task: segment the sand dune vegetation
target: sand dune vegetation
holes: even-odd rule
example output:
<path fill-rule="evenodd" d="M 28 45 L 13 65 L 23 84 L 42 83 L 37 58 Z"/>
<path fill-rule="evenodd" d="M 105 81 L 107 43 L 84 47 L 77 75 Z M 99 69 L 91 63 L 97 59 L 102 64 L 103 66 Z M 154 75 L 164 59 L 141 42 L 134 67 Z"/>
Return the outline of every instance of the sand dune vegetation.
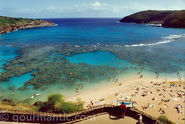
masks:
<path fill-rule="evenodd" d="M 37 101 L 39 102 L 34 103 L 34 107 L 35 105 L 38 109 L 38 111 L 43 112 L 58 113 L 67 113 L 79 111 L 83 110 L 83 102 L 79 100 L 76 102 L 67 102 L 64 100 L 64 96 L 60 94 L 54 94 L 49 96 L 48 95 L 48 100 L 45 102 Z"/>

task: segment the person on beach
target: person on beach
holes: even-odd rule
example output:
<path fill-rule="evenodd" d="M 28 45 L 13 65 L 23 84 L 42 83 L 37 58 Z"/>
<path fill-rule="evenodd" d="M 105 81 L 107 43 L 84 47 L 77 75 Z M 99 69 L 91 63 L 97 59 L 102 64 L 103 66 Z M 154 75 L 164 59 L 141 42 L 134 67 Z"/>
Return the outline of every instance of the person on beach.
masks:
<path fill-rule="evenodd" d="M 79 91 L 77 87 L 76 89 L 76 93 L 80 92 Z"/>
<path fill-rule="evenodd" d="M 138 114 L 139 118 L 138 117 L 138 122 L 135 124 L 143 124 L 142 117 L 142 115 L 140 114 Z"/>
<path fill-rule="evenodd" d="M 122 117 L 124 117 L 125 116 L 127 107 L 126 106 L 123 101 L 121 105 L 120 105 L 122 112 Z"/>

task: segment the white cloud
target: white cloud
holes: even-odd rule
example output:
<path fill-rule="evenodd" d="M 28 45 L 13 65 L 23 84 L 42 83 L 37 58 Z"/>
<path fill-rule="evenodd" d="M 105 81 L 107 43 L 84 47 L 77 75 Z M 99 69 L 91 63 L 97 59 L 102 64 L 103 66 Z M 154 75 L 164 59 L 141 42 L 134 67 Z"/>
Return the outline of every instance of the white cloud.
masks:
<path fill-rule="evenodd" d="M 91 6 L 96 7 L 100 7 L 102 5 L 101 2 L 97 1 L 96 1 L 92 3 L 91 2 Z"/>
<path fill-rule="evenodd" d="M 11 0 L 4 0 L 4 7 L 3 4 L 0 4 L 0 14 L 8 16 L 29 17 L 122 17 L 132 13 L 144 10 L 151 9 L 184 9 L 185 7 L 185 0 L 157 0 L 153 1 L 145 0 L 133 0 L 79 0 L 79 2 L 76 2 L 76 0 L 72 0 L 69 2 L 67 2 L 63 0 L 55 0 L 58 1 L 64 1 L 62 2 L 58 2 L 57 4 L 54 2 L 49 3 L 50 0 L 47 0 L 48 2 L 43 3 L 43 5 L 40 4 L 43 2 L 39 2 L 37 6 L 32 6 L 36 4 L 38 3 L 36 2 L 32 2 L 32 4 L 30 5 L 26 3 L 25 5 L 21 3 L 21 4 L 14 5 L 12 2 L 6 2 Z M 31 1 L 36 1 L 37 0 L 33 0 Z M 10 3 L 12 4 L 7 4 Z"/>
<path fill-rule="evenodd" d="M 63 6 L 65 5 L 59 6 L 49 6 L 45 8 L 19 8 L 14 9 L 14 12 L 11 12 L 12 15 L 22 17 L 20 16 L 27 17 L 34 17 L 38 18 L 40 17 L 44 18 L 55 17 L 61 18 L 59 17 L 118 17 L 123 14 L 120 14 L 120 12 L 124 9 L 121 9 L 118 7 L 114 5 L 114 6 L 104 2 L 94 1 L 96 2 L 88 3 L 74 4 L 69 7 L 70 6 Z"/>

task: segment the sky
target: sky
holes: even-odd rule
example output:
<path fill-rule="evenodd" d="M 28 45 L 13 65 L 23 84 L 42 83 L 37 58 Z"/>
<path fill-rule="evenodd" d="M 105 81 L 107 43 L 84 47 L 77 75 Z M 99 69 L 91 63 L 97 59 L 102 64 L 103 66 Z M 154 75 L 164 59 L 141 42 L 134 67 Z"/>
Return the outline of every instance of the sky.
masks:
<path fill-rule="evenodd" d="M 85 17 L 83 18 L 94 17 L 122 17 L 131 14 L 135 12 L 146 10 L 178 10 L 185 9 L 185 0 L 0 0 L 0 16 L 20 17 L 31 18 L 80 18 Z"/>

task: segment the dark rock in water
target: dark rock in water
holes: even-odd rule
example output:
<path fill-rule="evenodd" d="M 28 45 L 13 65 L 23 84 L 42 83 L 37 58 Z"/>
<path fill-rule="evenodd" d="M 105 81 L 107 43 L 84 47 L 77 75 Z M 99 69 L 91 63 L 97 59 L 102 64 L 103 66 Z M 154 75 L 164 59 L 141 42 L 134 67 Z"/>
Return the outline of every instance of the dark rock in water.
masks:
<path fill-rule="evenodd" d="M 29 89 L 25 86 L 21 87 L 18 89 L 23 91 Z"/>
<path fill-rule="evenodd" d="M 168 27 L 181 28 L 185 28 L 185 10 L 173 11 L 159 11 L 153 10 L 149 10 L 147 11 L 143 11 L 136 13 L 133 14 L 125 17 L 120 20 L 120 22 L 136 23 L 140 23 L 155 24 L 160 24 L 164 27 Z"/>
<path fill-rule="evenodd" d="M 15 86 L 11 86 L 7 88 L 10 89 L 8 90 L 15 91 Z"/>

